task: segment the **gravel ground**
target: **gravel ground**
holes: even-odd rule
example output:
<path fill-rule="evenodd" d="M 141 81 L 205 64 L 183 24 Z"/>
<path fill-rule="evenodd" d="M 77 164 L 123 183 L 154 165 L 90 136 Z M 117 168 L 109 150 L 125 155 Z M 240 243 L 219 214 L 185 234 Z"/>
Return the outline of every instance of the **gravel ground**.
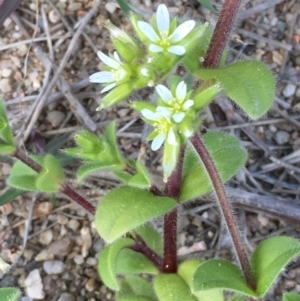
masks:
<path fill-rule="evenodd" d="M 73 46 L 71 55 L 66 62 L 67 49 L 82 20 L 86 18 L 93 5 L 93 1 L 51 0 L 30 1 L 24 2 L 14 15 L 6 20 L 0 36 L 0 96 L 3 96 L 18 145 L 24 150 L 38 152 L 51 142 L 51 153 L 67 145 L 68 138 L 83 127 L 99 133 L 112 120 L 117 120 L 119 141 L 122 151 L 135 160 L 140 151 L 143 126 L 138 116 L 122 103 L 118 108 L 99 112 L 95 110 L 98 106 L 100 86 L 88 84 L 87 77 L 96 71 L 99 63 L 96 50 L 113 51 L 113 46 L 102 23 L 107 19 L 126 30 L 130 30 L 127 18 L 114 2 L 103 3 L 95 15 L 84 28 L 84 32 Z M 222 129 L 239 137 L 249 152 L 249 159 L 246 167 L 227 185 L 228 195 L 237 209 L 239 220 L 249 254 L 258 242 L 271 235 L 289 235 L 299 239 L 300 231 L 300 216 L 299 212 L 300 156 L 300 37 L 299 0 L 244 0 L 241 8 L 237 25 L 231 37 L 229 62 L 249 57 L 264 61 L 277 78 L 277 90 L 275 102 L 269 113 L 258 121 L 250 121 L 227 100 L 221 97 L 202 116 L 206 127 Z M 96 232 L 92 216 L 60 195 L 52 203 L 50 196 L 25 193 L 12 203 L 0 208 L 0 257 L 15 265 L 7 275 L 0 274 L 0 287 L 7 286 L 20 287 L 23 291 L 23 301 L 34 299 L 68 301 L 114 300 L 114 295 L 100 282 L 96 267 L 98 254 L 104 245 Z M 180 258 L 191 257 L 204 258 L 221 257 L 231 259 L 228 237 L 224 232 L 211 197 L 206 198 L 185 206 L 179 219 L 178 251 Z M 96 204 L 106 192 L 118 183 L 109 174 L 103 173 L 76 184 L 74 172 L 79 163 L 74 161 L 65 168 L 69 183 L 80 193 Z M 215 25 L 216 15 L 201 7 L 197 1 L 167 0 L 170 11 L 183 19 L 192 18 Z M 294 260 L 286 270 L 266 300 L 280 300 L 283 290 L 300 292 L 300 270 L 299 260 Z M 130 0 L 130 4 L 146 19 L 157 7 L 157 2 Z M 3 193 L 6 189 L 5 180 L 10 173 L 11 162 L 1 158 L 0 169 L 0 185 Z M 153 154 L 146 149 L 145 160 L 152 171 L 158 173 L 157 167 L 160 157 Z M 47 98 L 42 96 L 49 86 L 61 64 L 63 71 Z M 210 1 L 219 9 L 221 1 Z"/>

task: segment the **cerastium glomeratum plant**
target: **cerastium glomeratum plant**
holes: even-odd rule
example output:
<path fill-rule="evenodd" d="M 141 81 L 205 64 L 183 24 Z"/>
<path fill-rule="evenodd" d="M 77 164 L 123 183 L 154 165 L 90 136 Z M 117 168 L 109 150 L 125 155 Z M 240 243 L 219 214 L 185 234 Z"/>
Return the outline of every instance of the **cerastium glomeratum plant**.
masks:
<path fill-rule="evenodd" d="M 102 281 L 115 292 L 117 301 L 220 301 L 224 300 L 224 291 L 234 292 L 233 300 L 256 300 L 265 296 L 282 270 L 300 251 L 300 243 L 295 239 L 283 236 L 270 238 L 262 242 L 250 257 L 246 254 L 230 204 L 227 199 L 223 184 L 235 175 L 246 162 L 248 154 L 237 138 L 223 132 L 213 131 L 200 132 L 201 123 L 200 112 L 221 93 L 227 95 L 249 118 L 256 119 L 264 115 L 272 104 L 275 93 L 275 84 L 272 74 L 265 65 L 254 60 L 240 61 L 226 65 L 226 43 L 240 4 L 240 0 L 226 0 L 214 31 L 207 25 L 191 20 L 183 22 L 170 16 L 167 8 L 163 3 L 158 6 L 156 14 L 147 22 L 132 12 L 129 17 L 135 35 L 130 35 L 109 22 L 105 24 L 115 48 L 112 53 L 98 52 L 98 57 L 103 64 L 100 71 L 90 75 L 90 82 L 102 84 L 103 97 L 99 110 L 114 106 L 127 99 L 131 108 L 140 113 L 141 118 L 153 128 L 148 138 L 152 152 L 162 150 L 163 185 L 155 185 L 146 166 L 141 162 L 123 157 L 117 146 L 115 122 L 108 125 L 102 137 L 85 130 L 74 135 L 76 147 L 65 149 L 66 153 L 81 160 L 82 164 L 77 173 L 78 180 L 103 169 L 112 171 L 122 184 L 105 195 L 100 201 L 95 211 L 93 206 L 65 183 L 65 174 L 58 159 L 54 155 L 36 156 L 26 156 L 15 146 L 3 104 L 0 111 L 0 152 L 18 159 L 6 183 L 15 189 L 51 193 L 62 192 L 94 215 L 97 231 L 106 244 L 99 257 L 98 268 Z M 232 247 L 237 259 L 237 264 L 218 259 L 204 261 L 195 259 L 182 261 L 178 266 L 176 243 L 177 210 L 180 206 L 211 191 L 214 192 L 221 215 L 232 241 Z M 148 99 L 132 99 L 131 93 L 147 87 L 153 91 L 156 101 L 151 103 Z M 147 223 L 160 216 L 164 218 L 163 237 Z M 185 66 L 188 76 L 181 78 L 174 75 L 178 64 Z M 299 296 L 287 293 L 283 300 L 299 300 Z M 140 276 L 147 274 L 152 277 Z"/>

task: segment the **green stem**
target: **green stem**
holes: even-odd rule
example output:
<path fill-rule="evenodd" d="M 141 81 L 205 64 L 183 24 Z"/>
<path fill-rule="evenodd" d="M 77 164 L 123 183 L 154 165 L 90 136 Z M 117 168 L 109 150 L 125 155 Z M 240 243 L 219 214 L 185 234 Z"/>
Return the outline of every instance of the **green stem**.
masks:
<path fill-rule="evenodd" d="M 218 66 L 223 52 L 224 50 L 234 23 L 241 1 L 242 0 L 226 0 L 223 6 L 215 28 L 207 51 L 204 59 L 203 66 L 205 68 L 213 68 Z"/>
<path fill-rule="evenodd" d="M 60 188 L 60 192 L 64 194 L 79 205 L 81 206 L 94 216 L 95 213 L 95 207 L 86 200 L 86 199 L 79 195 L 79 194 L 66 184 L 63 184 L 61 190 Z M 40 173 L 42 169 L 42 167 L 29 157 L 23 153 L 18 150 L 17 150 L 10 156 L 14 157 L 22 162 L 31 168 L 38 173 Z"/>
<path fill-rule="evenodd" d="M 163 265 L 162 269 L 164 273 L 177 273 L 177 209 L 173 210 L 164 216 L 164 250 Z M 167 182 L 165 190 L 166 195 L 177 200 L 178 200 L 180 194 L 181 186 L 181 179 L 183 159 L 185 151 L 185 146 L 181 147 L 177 165 Z"/>
<path fill-rule="evenodd" d="M 256 284 L 247 255 L 244 251 L 242 240 L 240 235 L 236 221 L 234 218 L 233 211 L 227 198 L 226 193 L 218 172 L 212 159 L 205 146 L 202 141 L 196 133 L 190 140 L 202 161 L 208 174 L 220 208 L 223 217 L 229 233 L 231 237 L 234 249 L 239 263 L 241 267 L 244 274 L 245 279 L 249 287 L 254 290 L 256 289 Z"/>

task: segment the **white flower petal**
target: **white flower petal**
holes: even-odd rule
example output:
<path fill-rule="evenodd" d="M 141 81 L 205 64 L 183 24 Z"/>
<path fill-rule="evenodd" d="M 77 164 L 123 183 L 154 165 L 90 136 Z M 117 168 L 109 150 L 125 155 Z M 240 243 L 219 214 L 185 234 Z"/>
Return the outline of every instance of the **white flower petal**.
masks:
<path fill-rule="evenodd" d="M 127 71 L 125 69 L 121 68 L 119 68 L 118 72 L 119 70 L 119 77 L 118 81 L 119 81 L 123 80 L 126 75 L 127 75 Z"/>
<path fill-rule="evenodd" d="M 176 89 L 176 98 L 181 102 L 183 102 L 186 96 L 186 93 L 187 87 L 184 81 L 181 81 L 178 85 Z"/>
<path fill-rule="evenodd" d="M 151 120 L 156 121 L 161 117 L 158 114 L 153 112 L 148 109 L 145 109 L 141 110 L 141 113 L 145 118 Z"/>
<path fill-rule="evenodd" d="M 150 24 L 147 23 L 143 21 L 138 21 L 138 27 L 142 32 L 145 35 L 153 42 L 155 43 L 156 42 L 160 39 L 159 38 L 157 34 Z"/>
<path fill-rule="evenodd" d="M 100 91 L 100 93 L 104 93 L 110 90 L 116 86 L 116 83 L 113 83 L 109 85 L 104 88 Z"/>
<path fill-rule="evenodd" d="M 161 133 L 157 135 L 152 142 L 151 147 L 152 150 L 155 151 L 159 149 L 162 145 L 165 140 L 166 136 L 166 133 Z"/>
<path fill-rule="evenodd" d="M 98 50 L 97 54 L 101 61 L 103 61 L 103 63 L 114 69 L 118 69 L 120 65 L 117 61 L 104 54 L 103 52 L 99 51 Z"/>
<path fill-rule="evenodd" d="M 119 56 L 117 52 L 115 50 L 113 54 L 117 62 L 118 61 L 121 65 L 121 61 Z"/>
<path fill-rule="evenodd" d="M 183 105 L 183 110 L 187 110 L 188 109 L 194 105 L 194 101 L 189 99 L 190 100 L 185 101 L 185 103 Z"/>
<path fill-rule="evenodd" d="M 159 46 L 154 44 L 150 44 L 149 49 L 150 51 L 156 53 L 164 51 L 163 50 L 163 48 Z"/>
<path fill-rule="evenodd" d="M 115 81 L 112 76 L 112 72 L 106 71 L 103 71 L 95 73 L 90 76 L 89 77 L 89 81 L 93 83 L 110 83 Z"/>
<path fill-rule="evenodd" d="M 158 106 L 156 109 L 157 112 L 162 113 L 160 114 L 167 118 L 171 117 L 172 113 L 172 112 L 169 108 L 161 106 Z"/>
<path fill-rule="evenodd" d="M 177 123 L 180 123 L 184 118 L 185 117 L 185 113 L 181 112 L 177 113 L 176 113 L 172 116 L 173 120 Z"/>
<path fill-rule="evenodd" d="M 167 140 L 168 143 L 172 145 L 177 145 L 175 133 L 174 133 L 173 129 L 170 129 L 168 133 Z"/>
<path fill-rule="evenodd" d="M 180 41 L 187 36 L 194 27 L 195 25 L 195 21 L 191 20 L 190 20 L 183 23 L 176 28 L 171 37 L 171 42 L 175 43 Z"/>
<path fill-rule="evenodd" d="M 182 46 L 177 45 L 175 46 L 170 46 L 167 50 L 167 51 L 176 55 L 183 55 L 185 52 L 185 48 Z"/>
<path fill-rule="evenodd" d="M 157 93 L 158 93 L 160 97 L 164 102 L 168 104 L 173 98 L 173 96 L 170 90 L 164 86 L 162 85 L 158 85 L 157 87 L 156 85 L 156 89 L 155 87 Z"/>
<path fill-rule="evenodd" d="M 160 33 L 162 32 L 169 33 L 170 21 L 169 13 L 167 8 L 164 4 L 160 4 L 158 7 L 156 17 L 157 26 Z"/>

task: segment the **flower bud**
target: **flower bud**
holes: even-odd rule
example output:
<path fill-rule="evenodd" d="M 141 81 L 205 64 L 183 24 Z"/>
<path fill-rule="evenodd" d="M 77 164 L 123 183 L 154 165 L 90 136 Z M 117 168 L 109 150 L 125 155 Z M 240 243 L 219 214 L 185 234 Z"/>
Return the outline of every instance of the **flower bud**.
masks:
<path fill-rule="evenodd" d="M 108 29 L 111 34 L 111 37 L 116 49 L 125 61 L 130 62 L 137 58 L 138 58 L 142 56 L 142 50 L 137 42 L 125 32 L 114 25 L 113 25 L 108 19 L 105 24 L 106 28 Z"/>
<path fill-rule="evenodd" d="M 115 105 L 120 102 L 124 100 L 133 92 L 133 85 L 132 81 L 118 85 L 117 87 L 116 87 L 109 93 L 104 97 L 99 108 L 96 109 L 99 110 L 104 109 L 110 106 Z"/>
<path fill-rule="evenodd" d="M 192 98 L 194 101 L 194 109 L 198 111 L 200 110 L 207 105 L 219 94 L 221 90 L 221 86 L 220 85 L 217 81 L 216 79 L 210 79 L 203 84 L 196 90 L 192 96 Z"/>

